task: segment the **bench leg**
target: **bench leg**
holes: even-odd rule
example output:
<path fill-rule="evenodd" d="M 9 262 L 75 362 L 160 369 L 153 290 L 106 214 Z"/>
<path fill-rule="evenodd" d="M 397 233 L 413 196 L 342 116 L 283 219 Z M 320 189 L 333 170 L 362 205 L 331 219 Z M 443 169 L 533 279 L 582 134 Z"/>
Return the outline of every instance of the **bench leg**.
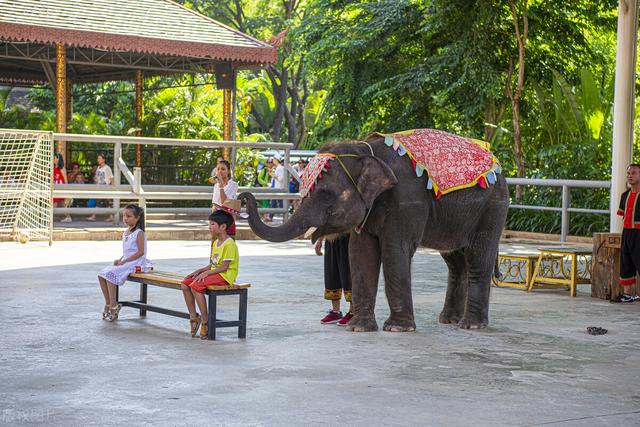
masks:
<path fill-rule="evenodd" d="M 239 296 L 239 321 L 238 334 L 238 338 L 246 338 L 247 309 L 248 303 L 248 293 L 247 289 L 241 289 Z"/>
<path fill-rule="evenodd" d="M 119 297 L 119 288 L 121 287 L 117 286 L 116 287 L 115 296 L 117 304 L 118 303 L 120 302 Z"/>
<path fill-rule="evenodd" d="M 147 302 L 147 284 L 145 283 L 141 283 L 140 286 L 140 302 L 146 304 Z M 140 309 L 139 314 L 140 312 L 140 317 L 146 317 L 146 313 L 148 312 L 144 309 Z"/>
<path fill-rule="evenodd" d="M 208 335 L 209 340 L 216 340 L 216 329 L 217 307 L 217 296 L 212 292 L 209 293 L 208 316 L 208 332 L 207 337 Z"/>

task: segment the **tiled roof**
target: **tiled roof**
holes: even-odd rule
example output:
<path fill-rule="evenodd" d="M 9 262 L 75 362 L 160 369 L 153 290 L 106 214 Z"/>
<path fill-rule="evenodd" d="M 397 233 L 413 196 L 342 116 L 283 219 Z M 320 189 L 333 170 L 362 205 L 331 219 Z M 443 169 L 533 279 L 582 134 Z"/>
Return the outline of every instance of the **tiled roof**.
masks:
<path fill-rule="evenodd" d="M 276 49 L 266 43 L 253 38 L 169 0 L 0 0 L 0 39 L 44 43 L 62 43 L 69 46 L 204 58 L 260 64 L 276 62 L 277 58 Z"/>

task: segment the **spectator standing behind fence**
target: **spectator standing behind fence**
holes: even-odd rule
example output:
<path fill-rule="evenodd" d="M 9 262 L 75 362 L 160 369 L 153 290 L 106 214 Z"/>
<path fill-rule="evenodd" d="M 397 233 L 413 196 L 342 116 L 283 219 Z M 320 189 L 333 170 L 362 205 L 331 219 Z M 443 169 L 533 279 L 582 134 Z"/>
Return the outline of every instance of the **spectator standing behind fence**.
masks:
<path fill-rule="evenodd" d="M 281 160 L 281 156 L 276 153 L 273 158 L 273 167 L 270 173 L 271 179 L 271 188 L 275 188 L 284 191 L 287 187 L 287 182 L 285 182 L 285 171 L 284 167 L 280 164 Z M 271 208 L 283 208 L 283 202 L 282 198 L 277 200 L 271 200 Z M 273 219 L 273 214 L 271 214 L 269 218 Z"/>
<path fill-rule="evenodd" d="M 54 184 L 66 184 L 66 179 L 64 174 L 61 165 L 59 157 L 54 154 L 53 159 L 53 180 Z M 62 206 L 66 208 L 70 207 L 73 200 L 72 199 L 54 198 L 52 199 L 53 207 L 58 207 Z M 60 222 L 71 222 L 72 220 L 68 213 Z"/>
<path fill-rule="evenodd" d="M 76 179 L 76 177 L 80 171 L 79 170 L 79 164 L 75 162 L 74 161 L 71 165 L 70 169 L 67 173 L 67 181 L 70 185 L 71 184 L 75 183 Z"/>
<path fill-rule="evenodd" d="M 332 308 L 325 317 L 319 321 L 323 324 L 330 324 L 335 323 L 341 326 L 346 326 L 353 316 L 351 303 L 352 291 L 348 250 L 349 244 L 349 235 L 347 234 L 334 241 L 325 241 L 324 248 L 324 278 L 325 284 L 324 299 L 331 300 Z M 345 301 L 349 303 L 349 311 L 343 317 L 340 307 L 341 299 L 344 294 Z M 315 251 L 318 256 L 323 256 L 322 249 L 323 237 L 316 242 Z"/>
<path fill-rule="evenodd" d="M 636 276 L 640 270 L 640 210 L 638 207 L 638 193 L 640 189 L 640 164 L 630 164 L 627 169 L 627 183 L 630 188 L 622 194 L 619 207 L 617 214 L 623 217 L 623 228 L 621 240 L 620 269 L 620 277 L 619 282 L 623 289 L 623 294 L 617 298 L 617 302 L 628 303 L 640 300 L 639 296 L 633 294 L 633 287 L 636 282 Z"/>
<path fill-rule="evenodd" d="M 94 178 L 94 184 L 99 185 L 112 185 L 114 176 L 110 166 L 106 164 L 105 154 L 99 154 L 97 157 L 97 161 L 98 165 L 95 171 Z M 110 203 L 106 200 L 98 200 L 97 205 L 99 207 L 108 207 Z M 88 221 L 95 221 L 95 214 L 94 214 L 87 218 Z M 107 221 L 113 221 L 113 216 L 109 215 Z"/>

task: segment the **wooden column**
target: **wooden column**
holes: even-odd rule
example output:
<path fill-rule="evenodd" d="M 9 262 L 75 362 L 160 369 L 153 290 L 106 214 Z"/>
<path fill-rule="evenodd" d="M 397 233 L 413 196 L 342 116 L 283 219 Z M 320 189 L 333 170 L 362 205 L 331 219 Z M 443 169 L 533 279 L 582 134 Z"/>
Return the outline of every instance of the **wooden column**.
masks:
<path fill-rule="evenodd" d="M 135 75 L 135 125 L 138 129 L 136 132 L 136 136 L 142 136 L 142 130 L 141 130 L 143 114 L 143 75 L 142 70 L 136 70 Z M 142 147 L 139 143 L 136 146 L 136 150 L 135 167 L 142 167 Z"/>
<path fill-rule="evenodd" d="M 66 107 L 65 111 L 66 117 L 66 129 L 70 128 L 73 112 L 73 83 L 71 80 L 67 80 L 66 89 Z M 66 143 L 65 162 L 67 161 L 70 163 L 72 160 L 72 142 Z M 65 168 L 69 169 L 70 165 L 65 164 Z"/>
<path fill-rule="evenodd" d="M 223 139 L 226 141 L 230 141 L 232 138 L 232 89 L 223 89 Z M 223 157 L 227 160 L 229 160 L 231 156 L 231 149 L 227 147 L 223 149 Z"/>
<path fill-rule="evenodd" d="M 57 44 L 56 47 L 56 132 L 65 134 L 67 126 L 67 87 L 66 50 L 64 44 Z M 63 158 L 66 154 L 65 143 L 62 141 L 56 141 L 56 151 L 62 154 Z"/>

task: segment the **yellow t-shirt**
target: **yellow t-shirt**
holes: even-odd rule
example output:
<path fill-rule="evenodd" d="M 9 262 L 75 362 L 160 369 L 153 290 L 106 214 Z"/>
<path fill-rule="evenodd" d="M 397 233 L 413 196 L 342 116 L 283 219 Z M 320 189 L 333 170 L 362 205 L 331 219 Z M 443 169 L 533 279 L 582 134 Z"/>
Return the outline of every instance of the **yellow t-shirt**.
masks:
<path fill-rule="evenodd" d="M 238 274 L 239 258 L 239 254 L 237 246 L 235 242 L 232 238 L 228 237 L 219 247 L 218 239 L 214 241 L 211 248 L 211 254 L 210 261 L 212 270 L 222 265 L 224 261 L 230 261 L 228 269 L 220 274 L 227 282 L 229 284 L 233 284 Z"/>

